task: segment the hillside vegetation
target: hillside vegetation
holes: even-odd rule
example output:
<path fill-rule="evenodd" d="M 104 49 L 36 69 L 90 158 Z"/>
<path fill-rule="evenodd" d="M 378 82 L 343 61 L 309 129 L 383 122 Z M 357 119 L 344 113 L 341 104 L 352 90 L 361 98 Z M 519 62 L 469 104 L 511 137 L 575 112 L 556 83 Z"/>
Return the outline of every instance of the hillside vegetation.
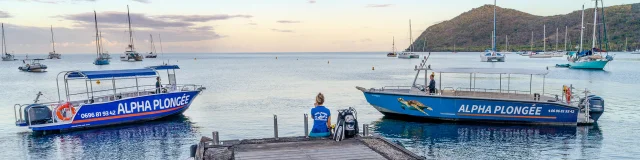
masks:
<path fill-rule="evenodd" d="M 578 46 L 580 37 L 581 9 L 567 14 L 551 16 L 538 16 L 512 9 L 496 7 L 497 50 L 505 50 L 505 36 L 508 36 L 509 50 L 513 51 L 524 50 L 530 50 L 533 31 L 533 44 L 534 50 L 543 50 L 543 25 L 546 25 L 546 50 L 555 50 L 556 34 L 558 34 L 558 50 L 564 50 L 565 25 L 568 27 L 568 50 L 577 50 L 573 47 Z M 415 51 L 421 51 L 424 46 L 426 37 L 426 51 L 452 51 L 455 42 L 457 51 L 483 51 L 491 47 L 491 35 L 493 28 L 493 5 L 485 5 L 461 14 L 453 19 L 430 26 L 412 43 Z M 609 43 L 609 50 L 614 51 L 624 50 L 625 44 L 625 38 L 628 38 L 628 49 L 640 48 L 640 3 L 636 4 L 622 5 L 607 7 L 604 10 L 606 22 L 607 35 Z M 593 28 L 593 8 L 585 8 L 585 15 L 584 48 L 591 48 Z M 598 9 L 598 19 L 600 25 L 602 10 Z M 557 27 L 560 33 L 555 32 Z M 580 8 L 579 4 L 574 8 Z M 600 36 L 604 37 L 604 31 Z M 601 24 L 599 30 L 603 29 Z"/>

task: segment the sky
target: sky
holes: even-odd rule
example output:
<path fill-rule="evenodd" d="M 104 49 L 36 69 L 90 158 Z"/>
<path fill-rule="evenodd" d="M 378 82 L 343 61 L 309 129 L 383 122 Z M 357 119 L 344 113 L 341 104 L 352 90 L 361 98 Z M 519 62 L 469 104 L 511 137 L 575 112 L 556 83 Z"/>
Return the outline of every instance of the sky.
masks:
<path fill-rule="evenodd" d="M 0 0 L 0 22 L 4 23 L 7 51 L 18 54 L 31 53 L 47 53 L 52 50 L 50 27 L 53 27 L 56 51 L 63 54 L 91 54 L 96 52 L 95 45 L 96 35 L 93 11 L 95 10 L 104 48 L 111 53 L 122 53 L 128 44 L 127 5 L 129 6 L 135 46 L 138 52 L 145 53 L 150 51 L 150 36 L 152 34 L 157 52 L 174 53 L 225 53 L 248 52 L 352 52 L 389 51 L 394 37 L 397 48 L 404 48 L 409 45 L 409 19 L 411 19 L 414 38 L 431 25 L 453 18 L 462 13 L 486 4 L 493 4 L 492 0 Z M 583 3 L 588 8 L 593 7 L 593 0 L 503 0 L 496 3 L 500 7 L 514 9 L 542 16 L 565 14 L 581 9 Z M 638 0 L 614 0 L 605 2 L 605 6 L 638 3 Z"/>

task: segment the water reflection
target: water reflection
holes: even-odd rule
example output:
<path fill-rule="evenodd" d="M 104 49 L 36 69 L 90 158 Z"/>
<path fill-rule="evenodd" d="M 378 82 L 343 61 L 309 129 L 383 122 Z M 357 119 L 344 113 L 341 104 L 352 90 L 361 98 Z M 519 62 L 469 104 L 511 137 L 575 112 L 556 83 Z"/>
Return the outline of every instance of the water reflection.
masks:
<path fill-rule="evenodd" d="M 383 118 L 372 122 L 374 132 L 404 146 L 413 152 L 431 159 L 520 159 L 524 157 L 537 159 L 560 158 L 591 158 L 599 152 L 603 138 L 600 129 L 596 126 L 538 126 L 516 125 L 490 125 L 445 123 L 428 123 L 412 122 Z"/>
<path fill-rule="evenodd" d="M 197 141 L 197 129 L 192 126 L 192 122 L 186 116 L 180 115 L 141 124 L 135 124 L 110 127 L 56 134 L 46 135 L 35 135 L 30 132 L 26 133 L 20 133 L 22 141 L 19 147 L 26 148 L 25 158 L 34 159 L 49 159 L 53 157 L 60 159 L 183 159 L 187 157 L 188 146 Z"/>

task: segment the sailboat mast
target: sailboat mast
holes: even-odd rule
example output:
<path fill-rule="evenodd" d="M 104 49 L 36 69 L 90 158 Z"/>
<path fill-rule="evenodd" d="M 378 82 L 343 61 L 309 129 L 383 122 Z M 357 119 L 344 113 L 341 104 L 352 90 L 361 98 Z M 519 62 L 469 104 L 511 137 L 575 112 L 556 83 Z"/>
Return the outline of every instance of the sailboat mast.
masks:
<path fill-rule="evenodd" d="M 96 38 L 96 52 L 98 57 L 100 57 L 100 42 L 99 38 L 100 39 L 97 23 L 98 23 L 97 20 L 97 14 L 94 9 L 94 20 L 95 24 L 96 36 L 95 34 Z"/>
<path fill-rule="evenodd" d="M 161 47 L 161 53 L 164 54 L 162 44 L 161 37 L 159 33 L 158 38 L 159 36 L 159 40 Z"/>
<path fill-rule="evenodd" d="M 543 25 L 543 52 L 546 52 L 546 25 L 547 24 Z"/>
<path fill-rule="evenodd" d="M 0 50 L 0 53 L 1 51 L 3 55 L 2 56 L 3 58 L 5 53 L 6 55 L 5 45 L 5 41 L 4 30 L 3 23 L 1 24 L 2 32 L 2 50 Z"/>
<path fill-rule="evenodd" d="M 99 35 L 99 45 L 100 53 L 105 53 L 102 46 L 102 33 L 100 30 Z"/>
<path fill-rule="evenodd" d="M 564 51 L 567 51 L 567 42 L 568 30 L 568 26 L 565 26 L 565 35 L 564 39 L 565 43 L 564 46 Z"/>
<path fill-rule="evenodd" d="M 409 48 L 410 52 L 413 52 L 413 44 L 412 37 L 411 24 L 411 20 L 409 20 L 409 24 L 410 36 L 409 35 L 410 42 L 409 40 L 410 43 L 410 47 Z"/>
<path fill-rule="evenodd" d="M 132 34 L 131 23 L 130 15 L 129 11 L 129 7 L 127 4 L 127 12 L 128 20 L 128 24 L 130 39 L 130 48 L 133 52 L 134 48 L 134 43 Z"/>
<path fill-rule="evenodd" d="M 506 34 L 505 39 L 505 50 L 508 51 L 508 37 Z"/>
<path fill-rule="evenodd" d="M 558 48 L 558 28 L 556 28 L 556 49 L 555 49 L 557 52 Z"/>
<path fill-rule="evenodd" d="M 496 0 L 494 0 L 494 14 L 493 27 L 492 44 L 492 49 L 495 53 L 496 51 L 496 45 L 495 47 L 496 41 Z"/>
<path fill-rule="evenodd" d="M 609 49 L 608 43 L 609 44 L 607 35 L 606 22 L 604 8 L 604 4 L 602 0 L 601 0 L 601 4 L 602 18 L 603 27 L 604 37 L 605 48 L 604 49 L 608 51 Z M 608 52 L 607 53 L 608 55 Z"/>
<path fill-rule="evenodd" d="M 156 52 L 154 50 L 153 41 L 152 34 L 150 34 L 150 52 Z"/>
<path fill-rule="evenodd" d="M 583 36 L 584 32 L 583 34 L 584 30 L 584 5 L 583 3 L 582 10 L 582 16 L 581 25 L 580 40 L 580 46 L 578 51 L 581 52 L 583 48 Z"/>
<path fill-rule="evenodd" d="M 52 43 L 53 53 L 55 53 L 55 47 L 54 34 L 52 29 L 52 25 L 51 27 L 51 31 L 52 39 Z"/>
<path fill-rule="evenodd" d="M 594 12 L 594 16 L 593 31 L 593 32 L 592 49 L 596 47 L 596 35 L 597 19 L 597 0 L 595 2 Z"/>
<path fill-rule="evenodd" d="M 7 47 L 5 39 L 5 35 L 4 31 L 3 22 L 1 26 L 2 28 L 2 40 L 3 48 L 2 50 L 3 54 L 8 54 L 7 53 L 6 51 Z M 5 55 L 3 55 L 4 58 Z"/>
<path fill-rule="evenodd" d="M 530 44 L 531 42 L 530 46 L 530 49 L 533 53 L 533 31 L 531 34 L 531 39 Z"/>

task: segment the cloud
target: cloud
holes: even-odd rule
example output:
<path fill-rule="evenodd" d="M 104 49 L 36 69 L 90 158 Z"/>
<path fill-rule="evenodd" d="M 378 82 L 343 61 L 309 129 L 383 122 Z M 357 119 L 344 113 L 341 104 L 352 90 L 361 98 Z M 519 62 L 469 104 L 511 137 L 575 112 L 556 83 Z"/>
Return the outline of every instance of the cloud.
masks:
<path fill-rule="evenodd" d="M 251 18 L 254 16 L 248 15 L 234 15 L 220 14 L 218 15 L 166 15 L 158 16 L 158 18 L 166 19 L 171 20 L 187 22 L 203 22 L 219 20 L 225 20 L 235 18 Z"/>
<path fill-rule="evenodd" d="M 365 7 L 370 8 L 377 8 L 388 7 L 393 6 L 393 4 L 370 4 Z"/>
<path fill-rule="evenodd" d="M 141 14 L 132 13 L 130 14 L 133 27 L 154 28 L 179 27 L 186 27 L 193 26 L 193 23 L 177 21 L 164 21 Z M 127 20 L 127 12 L 103 12 L 98 14 L 97 20 L 101 28 L 115 28 L 126 27 L 128 23 Z M 68 20 L 74 21 L 78 24 L 75 25 L 85 26 L 94 24 L 94 17 L 93 13 L 84 13 L 62 16 L 61 17 Z"/>
<path fill-rule="evenodd" d="M 248 25 L 257 25 L 257 23 L 248 23 Z"/>
<path fill-rule="evenodd" d="M 286 33 L 292 33 L 295 31 L 290 30 L 278 29 L 271 29 L 272 31 Z"/>
<path fill-rule="evenodd" d="M 308 3 L 312 3 L 310 4 L 316 3 L 316 0 L 308 0 Z"/>
<path fill-rule="evenodd" d="M 0 11 L 0 18 L 11 18 L 12 17 L 9 13 L 4 11 Z"/>
<path fill-rule="evenodd" d="M 300 21 L 285 20 L 280 20 L 275 22 L 279 23 L 300 23 Z"/>
<path fill-rule="evenodd" d="M 146 3 L 147 4 L 152 3 L 148 0 L 132 0 L 134 1 L 142 3 Z"/>

